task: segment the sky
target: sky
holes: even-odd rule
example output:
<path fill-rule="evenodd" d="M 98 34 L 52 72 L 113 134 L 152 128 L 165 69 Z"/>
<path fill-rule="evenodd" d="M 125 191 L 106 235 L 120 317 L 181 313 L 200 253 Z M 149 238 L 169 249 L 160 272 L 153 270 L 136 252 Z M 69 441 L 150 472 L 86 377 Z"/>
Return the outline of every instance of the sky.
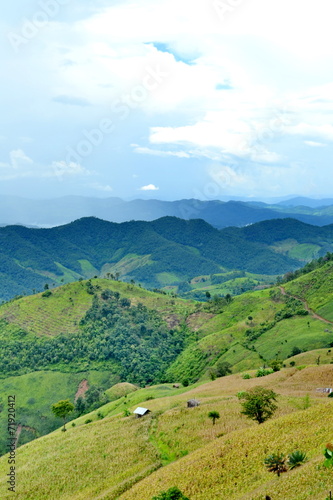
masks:
<path fill-rule="evenodd" d="M 67 195 L 174 200 L 183 198 L 216 199 L 267 199 L 299 195 L 316 198 L 332 196 L 333 188 L 332 164 L 333 142 L 333 37 L 332 22 L 333 6 L 330 0 L 140 0 L 16 0 L 2 5 L 0 54 L 2 73 L 0 84 L 0 195 L 16 195 L 32 198 L 47 198 Z"/>

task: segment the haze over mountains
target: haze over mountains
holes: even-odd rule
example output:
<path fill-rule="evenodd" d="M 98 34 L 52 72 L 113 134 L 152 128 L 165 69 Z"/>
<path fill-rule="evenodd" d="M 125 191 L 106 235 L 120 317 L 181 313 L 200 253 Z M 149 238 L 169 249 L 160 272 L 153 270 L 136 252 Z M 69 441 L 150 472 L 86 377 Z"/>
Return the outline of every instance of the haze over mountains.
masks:
<path fill-rule="evenodd" d="M 171 201 L 136 199 L 128 202 L 116 197 L 104 198 L 91 198 L 76 196 L 70 196 L 41 200 L 34 200 L 9 196 L 0 196 L 0 225 L 19 224 L 30 226 L 49 227 L 66 224 L 80 218 L 93 216 L 113 222 L 125 222 L 131 220 L 138 220 L 151 221 L 166 216 L 173 216 L 185 219 L 202 219 L 219 229 L 230 226 L 240 227 L 265 220 L 292 217 L 306 223 L 321 226 L 333 223 L 333 199 L 313 200 L 305 198 L 296 198 L 274 204 L 269 204 L 261 202 L 230 201 L 226 202 L 217 200 L 207 201 L 202 201 L 194 199 Z"/>

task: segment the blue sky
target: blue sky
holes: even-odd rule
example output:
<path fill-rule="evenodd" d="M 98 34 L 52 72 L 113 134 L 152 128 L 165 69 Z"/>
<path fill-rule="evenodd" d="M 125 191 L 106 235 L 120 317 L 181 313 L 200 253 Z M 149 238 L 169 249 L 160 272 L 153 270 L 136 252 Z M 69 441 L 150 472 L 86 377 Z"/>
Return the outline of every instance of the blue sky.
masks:
<path fill-rule="evenodd" d="M 292 0 L 143 0 L 139 1 L 17 0 L 2 7 L 0 56 L 2 71 L 0 99 L 1 105 L 0 132 L 0 193 L 43 198 L 72 194 L 88 196 L 118 196 L 124 198 L 158 198 L 166 200 L 185 198 L 215 199 L 229 197 L 259 198 L 280 197 L 297 194 L 312 197 L 332 196 L 333 108 L 333 40 L 331 0 Z"/>

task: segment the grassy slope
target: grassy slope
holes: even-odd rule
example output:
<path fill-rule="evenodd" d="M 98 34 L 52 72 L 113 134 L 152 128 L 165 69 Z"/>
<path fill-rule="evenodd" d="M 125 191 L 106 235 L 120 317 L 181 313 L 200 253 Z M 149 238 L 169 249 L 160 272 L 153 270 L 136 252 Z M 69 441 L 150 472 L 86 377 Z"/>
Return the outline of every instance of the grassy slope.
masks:
<path fill-rule="evenodd" d="M 16 326 L 30 333 L 52 336 L 62 333 L 78 332 L 80 320 L 91 306 L 93 296 L 87 293 L 86 281 L 82 281 L 68 284 L 52 290 L 52 296 L 43 299 L 42 294 L 25 297 L 8 302 L 0 307 L 0 320 Z M 99 286 L 103 289 L 109 289 L 119 292 L 122 297 L 130 298 L 133 304 L 140 302 L 149 308 L 158 310 L 166 320 L 171 316 L 175 316 L 178 320 L 182 320 L 187 314 L 193 311 L 194 307 L 193 302 L 180 299 L 172 299 L 167 296 L 150 292 L 142 288 L 121 282 L 105 279 L 92 279 L 91 284 Z M 10 333 L 3 324 L 2 331 Z"/>
<path fill-rule="evenodd" d="M 262 495 L 269 494 L 276 500 L 322 499 L 331 486 L 332 472 L 317 466 L 323 461 L 321 451 L 327 441 L 332 440 L 332 401 L 314 391 L 316 387 L 328 387 L 332 382 L 333 366 L 328 365 L 300 370 L 289 368 L 261 379 L 243 380 L 238 374 L 191 388 L 186 392 L 166 386 L 139 390 L 128 396 L 127 406 L 132 410 L 139 404 L 153 410 L 148 418 L 137 419 L 133 417 L 111 416 L 122 409 L 117 401 L 107 404 L 110 413 L 103 419 L 84 425 L 85 416 L 78 419 L 76 428 L 70 427 L 65 434 L 59 430 L 17 449 L 18 488 L 15 498 L 27 500 L 96 500 L 135 499 L 148 500 L 162 490 L 176 484 L 193 500 L 219 500 L 223 498 L 262 499 Z M 273 420 L 259 426 L 239 414 L 240 407 L 236 394 L 255 385 L 264 385 L 279 392 L 279 409 Z M 300 448 L 308 454 L 309 462 L 297 470 L 286 473 L 278 480 L 265 470 L 263 460 L 266 455 L 277 450 L 288 453 Z M 0 497 L 4 500 L 11 497 L 5 489 L 5 477 L 8 467 L 6 456 L 0 459 Z M 213 427 L 206 414 L 213 409 L 219 411 L 221 417 Z M 187 399 L 197 397 L 202 403 L 198 408 L 185 409 Z M 311 408 L 300 410 L 309 392 Z M 165 397 L 146 400 L 147 396 L 169 394 Z M 95 411 L 90 417 L 97 419 Z"/>
<path fill-rule="evenodd" d="M 327 319 L 333 321 L 333 262 L 328 262 L 326 265 L 310 273 L 306 274 L 295 280 L 285 285 L 286 291 L 294 295 L 296 295 L 307 301 L 311 309 L 315 310 L 318 314 L 323 316 Z"/>

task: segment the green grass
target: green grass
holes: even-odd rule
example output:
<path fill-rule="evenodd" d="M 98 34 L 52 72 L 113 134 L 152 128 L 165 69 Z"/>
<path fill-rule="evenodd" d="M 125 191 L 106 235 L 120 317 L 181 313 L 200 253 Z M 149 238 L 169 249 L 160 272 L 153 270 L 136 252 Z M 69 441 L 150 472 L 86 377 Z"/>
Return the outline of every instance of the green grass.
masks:
<path fill-rule="evenodd" d="M 90 278 L 96 275 L 99 275 L 99 271 L 87 260 L 83 260 L 85 259 L 77 261 L 79 262 L 81 266 L 82 274 L 88 278 Z"/>
<path fill-rule="evenodd" d="M 173 284 L 179 282 L 179 281 L 181 278 L 175 274 L 170 272 L 164 272 L 156 274 L 156 277 L 159 282 L 162 285 L 160 286 L 165 286 Z"/>
<path fill-rule="evenodd" d="M 139 255 L 130 253 L 123 257 L 122 256 L 123 251 L 121 250 L 117 251 L 113 257 L 113 261 L 117 260 L 117 262 L 112 264 L 106 264 L 102 267 L 101 271 L 101 275 L 104 276 L 109 272 L 113 274 L 119 273 L 121 276 L 130 275 L 134 271 L 144 266 L 152 264 L 153 262 L 150 255 Z"/>
<path fill-rule="evenodd" d="M 333 348 L 326 348 L 324 349 L 318 349 L 305 352 L 299 354 L 291 357 L 285 360 L 285 365 L 290 367 L 290 363 L 295 363 L 295 366 L 310 365 L 314 365 L 333 364 Z"/>
<path fill-rule="evenodd" d="M 308 262 L 316 258 L 318 258 L 319 251 L 321 250 L 321 246 L 314 244 L 299 244 L 293 248 L 288 252 L 288 256 L 295 259 Z"/>
<path fill-rule="evenodd" d="M 255 343 L 255 348 L 266 360 L 270 360 L 276 358 L 284 360 L 291 352 L 293 347 L 298 347 L 305 351 L 320 348 L 327 345 L 332 341 L 333 335 L 333 327 L 328 327 L 322 322 L 308 316 L 303 317 L 294 317 L 277 323 L 275 327 L 262 335 Z"/>
<path fill-rule="evenodd" d="M 3 407 L 6 408 L 8 396 L 13 395 L 16 397 L 16 409 L 19 416 L 19 423 L 34 430 L 23 432 L 18 444 L 28 441 L 44 434 L 48 433 L 58 427 L 60 422 L 53 414 L 51 410 L 51 405 L 61 399 L 69 399 L 73 402 L 80 382 L 85 379 L 88 380 L 89 386 L 95 385 L 99 386 L 108 387 L 112 383 L 109 372 L 101 372 L 93 371 L 73 374 L 69 373 L 39 371 L 16 377 L 9 377 L 1 381 L 0 394 L 0 401 L 2 401 Z M 4 411 L 0 413 L 0 454 L 5 452 L 5 440 L 7 424 L 6 419 L 8 414 Z"/>

